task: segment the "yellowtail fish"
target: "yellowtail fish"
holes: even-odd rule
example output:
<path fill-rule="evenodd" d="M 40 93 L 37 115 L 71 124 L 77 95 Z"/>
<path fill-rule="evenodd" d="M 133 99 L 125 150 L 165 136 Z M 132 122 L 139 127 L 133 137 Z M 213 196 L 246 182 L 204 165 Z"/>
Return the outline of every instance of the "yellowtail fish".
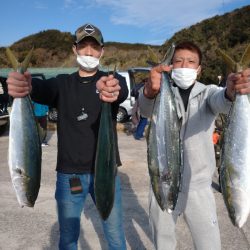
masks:
<path fill-rule="evenodd" d="M 21 98 L 14 98 L 10 116 L 9 146 L 9 168 L 12 182 L 16 195 L 18 201 L 21 207 L 25 206 L 29 207 L 33 207 L 37 198 L 40 186 L 41 172 L 41 146 L 38 128 L 34 115 L 32 104 L 29 96 Z M 7 56 L 15 70 L 21 73 L 25 72 L 28 66 L 32 53 L 32 49 L 28 54 L 25 59 L 20 65 L 9 48 L 6 49 Z"/>
<path fill-rule="evenodd" d="M 250 210 L 250 95 L 244 95 L 236 94 L 235 99 L 232 103 L 230 111 L 228 115 L 227 122 L 224 132 L 222 147 L 222 153 L 220 173 L 221 183 L 221 188 L 225 204 L 227 208 L 229 216 L 233 224 L 234 225 L 240 228 L 246 223 Z M 250 46 L 249 44 L 243 55 L 241 61 L 237 63 L 223 51 L 217 50 L 227 65 L 230 71 L 237 72 L 242 71 L 243 67 L 248 65 L 250 58 Z"/>
<path fill-rule="evenodd" d="M 162 210 L 166 210 L 169 212 L 173 211 L 176 205 L 181 181 L 182 163 L 182 153 L 180 137 L 180 130 L 181 122 L 177 115 L 177 111 L 173 93 L 171 87 L 170 77 L 167 72 L 162 72 L 160 93 L 157 96 L 155 101 L 152 115 L 149 127 L 149 131 L 147 141 L 147 148 L 148 168 L 153 192 L 158 203 Z M 166 58 L 163 64 L 169 65 L 173 56 L 175 47 L 173 44 L 166 54 Z"/>

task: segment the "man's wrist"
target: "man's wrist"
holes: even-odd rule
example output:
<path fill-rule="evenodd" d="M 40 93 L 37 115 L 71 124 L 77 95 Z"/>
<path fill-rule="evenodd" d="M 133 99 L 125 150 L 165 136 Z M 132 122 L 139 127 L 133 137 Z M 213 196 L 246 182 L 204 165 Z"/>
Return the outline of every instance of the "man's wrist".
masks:
<path fill-rule="evenodd" d="M 224 97 L 228 100 L 232 102 L 234 99 L 235 98 L 231 95 L 228 95 L 227 90 L 229 89 L 226 88 L 224 93 Z"/>
<path fill-rule="evenodd" d="M 156 94 L 152 92 L 154 91 L 149 91 L 147 87 L 145 86 L 143 90 L 143 93 L 146 98 L 150 99 L 154 99 L 156 95 Z"/>

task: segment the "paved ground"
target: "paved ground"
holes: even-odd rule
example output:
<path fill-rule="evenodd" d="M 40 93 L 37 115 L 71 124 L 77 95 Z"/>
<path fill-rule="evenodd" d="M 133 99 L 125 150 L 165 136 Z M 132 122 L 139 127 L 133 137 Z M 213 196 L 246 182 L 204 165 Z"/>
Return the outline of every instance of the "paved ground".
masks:
<path fill-rule="evenodd" d="M 8 133 L 0 137 L 0 231 L 0 250 L 52 250 L 57 249 L 58 235 L 58 228 L 54 196 L 55 180 L 56 145 L 57 140 L 55 131 L 50 131 L 49 147 L 43 147 L 43 159 L 41 187 L 38 199 L 34 208 L 19 208 L 10 179 L 7 162 L 8 138 Z M 153 249 L 148 222 L 148 193 L 149 181 L 146 163 L 146 141 L 135 141 L 132 136 L 120 131 L 118 136 L 122 161 L 123 165 L 119 170 L 122 182 L 123 201 L 124 221 L 127 244 L 127 248 L 134 250 Z M 81 222 L 81 233 L 79 241 L 79 249 L 92 250 L 107 249 L 102 230 L 95 208 L 90 198 L 88 199 L 85 207 L 85 211 Z M 218 213 L 222 242 L 222 248 L 226 250 L 247 249 L 246 244 L 241 233 L 237 228 L 233 227 L 228 217 L 222 198 L 221 194 L 214 190 L 217 204 Z M 178 248 L 182 250 L 193 249 L 191 237 L 187 227 L 182 217 L 177 222 Z M 247 237 L 250 241 L 250 221 L 243 227 Z"/>

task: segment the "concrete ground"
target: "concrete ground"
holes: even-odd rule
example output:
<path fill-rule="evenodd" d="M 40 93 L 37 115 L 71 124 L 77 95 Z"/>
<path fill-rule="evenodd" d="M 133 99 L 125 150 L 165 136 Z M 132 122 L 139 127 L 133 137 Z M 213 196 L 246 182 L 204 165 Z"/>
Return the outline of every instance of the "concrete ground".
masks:
<path fill-rule="evenodd" d="M 59 235 L 54 195 L 56 171 L 55 173 L 57 139 L 55 131 L 49 131 L 49 147 L 42 147 L 43 153 L 42 176 L 40 192 L 34 208 L 20 208 L 16 199 L 12 186 L 9 173 L 7 161 L 8 141 L 8 133 L 0 137 L 0 232 L 0 250 L 50 250 L 57 249 L 57 244 Z M 150 231 L 148 221 L 148 198 L 149 180 L 146 161 L 146 141 L 135 141 L 133 136 L 120 130 L 118 134 L 121 158 L 124 165 L 119 168 L 119 175 L 121 176 L 122 184 L 124 223 L 127 244 L 127 248 L 134 250 L 153 249 Z M 84 212 L 81 223 L 81 232 L 79 242 L 79 249 L 92 250 L 107 249 L 97 211 L 90 197 L 86 203 Z M 218 214 L 222 243 L 222 249 L 233 250 L 248 249 L 245 241 L 240 231 L 231 224 L 221 194 L 214 188 L 214 193 L 216 198 Z M 194 249 L 189 231 L 182 217 L 178 221 L 176 230 L 178 239 L 178 249 L 185 250 Z M 248 221 L 243 229 L 250 242 L 250 222 Z M 215 180 L 214 187 L 216 188 L 217 177 L 215 176 Z"/>

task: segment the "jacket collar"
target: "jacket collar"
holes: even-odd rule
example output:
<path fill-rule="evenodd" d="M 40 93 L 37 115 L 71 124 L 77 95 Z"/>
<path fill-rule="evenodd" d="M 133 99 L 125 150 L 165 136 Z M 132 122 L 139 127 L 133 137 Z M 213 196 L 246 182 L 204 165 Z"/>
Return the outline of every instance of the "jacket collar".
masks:
<path fill-rule="evenodd" d="M 183 118 L 183 115 L 186 113 L 185 110 L 183 102 L 179 92 L 179 88 L 176 86 L 172 86 L 172 89 L 175 96 L 175 98 L 177 109 L 177 113 L 179 118 Z M 189 102 L 190 104 L 190 99 L 194 98 L 206 89 L 206 85 L 203 84 L 197 81 L 196 81 L 191 91 L 189 98 Z M 183 123 L 185 122 L 185 119 L 182 119 Z"/>
<path fill-rule="evenodd" d="M 202 92 L 206 89 L 206 85 L 203 84 L 197 81 L 196 81 L 191 91 L 189 99 L 193 98 Z"/>

